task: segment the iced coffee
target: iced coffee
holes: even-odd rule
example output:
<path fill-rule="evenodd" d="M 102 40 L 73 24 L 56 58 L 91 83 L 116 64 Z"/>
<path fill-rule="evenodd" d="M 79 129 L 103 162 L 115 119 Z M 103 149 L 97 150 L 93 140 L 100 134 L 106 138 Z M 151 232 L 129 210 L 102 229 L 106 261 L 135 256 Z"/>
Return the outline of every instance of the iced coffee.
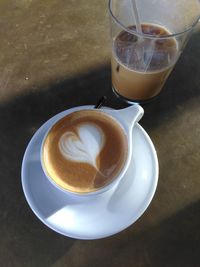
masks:
<path fill-rule="evenodd" d="M 178 45 L 176 39 L 171 37 L 169 38 L 170 33 L 166 28 L 153 24 L 142 24 L 142 33 L 152 37 L 150 38 L 145 38 L 139 37 L 131 32 L 125 31 L 121 31 L 115 38 L 113 44 L 111 63 L 112 65 L 112 85 L 114 90 L 118 95 L 123 97 L 128 100 L 135 101 L 143 101 L 151 99 L 160 92 L 178 57 Z M 130 26 L 129 30 L 135 30 L 136 26 Z"/>

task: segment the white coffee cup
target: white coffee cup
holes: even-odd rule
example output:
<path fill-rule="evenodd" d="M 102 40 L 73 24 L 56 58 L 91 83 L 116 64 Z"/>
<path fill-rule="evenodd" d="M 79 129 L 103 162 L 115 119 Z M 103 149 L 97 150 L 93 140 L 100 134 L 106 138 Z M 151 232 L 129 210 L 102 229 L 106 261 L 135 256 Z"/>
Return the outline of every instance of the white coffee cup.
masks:
<path fill-rule="evenodd" d="M 123 167 L 120 172 L 111 182 L 100 188 L 94 191 L 84 193 L 82 192 L 80 193 L 63 188 L 60 184 L 56 183 L 52 177 L 49 174 L 45 166 L 43 158 L 44 143 L 53 126 L 58 123 L 61 119 L 56 122 L 47 132 L 44 137 L 41 147 L 40 156 L 42 168 L 48 180 L 58 189 L 68 194 L 83 196 L 89 196 L 99 194 L 104 192 L 108 190 L 121 180 L 125 174 L 129 166 L 131 160 L 132 154 L 132 133 L 135 123 L 139 121 L 142 117 L 144 113 L 143 108 L 137 104 L 124 109 L 116 110 L 111 109 L 105 107 L 97 111 L 109 116 L 116 121 L 123 131 L 127 139 L 127 155 L 125 163 Z M 68 115 L 80 110 L 83 111 L 92 110 L 82 106 L 74 108 L 68 110 Z"/>

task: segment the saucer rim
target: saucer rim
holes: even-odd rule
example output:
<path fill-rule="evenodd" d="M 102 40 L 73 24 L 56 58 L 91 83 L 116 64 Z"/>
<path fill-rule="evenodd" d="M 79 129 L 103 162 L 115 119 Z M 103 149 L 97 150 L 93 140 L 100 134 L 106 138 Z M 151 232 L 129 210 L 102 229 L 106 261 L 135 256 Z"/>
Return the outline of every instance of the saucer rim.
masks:
<path fill-rule="evenodd" d="M 64 236 L 76 239 L 85 240 L 92 240 L 105 238 L 116 234 L 124 230 L 137 221 L 144 213 L 150 204 L 155 194 L 158 182 L 159 174 L 159 164 L 156 150 L 153 143 L 151 139 L 143 127 L 138 123 L 136 123 L 138 130 L 142 132 L 147 142 L 150 147 L 150 151 L 152 152 L 153 163 L 154 165 L 154 169 L 152 173 L 153 181 L 150 188 L 152 189 L 148 191 L 148 199 L 143 206 L 139 213 L 134 220 L 130 223 L 124 225 L 119 229 L 108 234 L 102 234 L 95 237 L 84 236 L 82 235 L 70 234 L 57 228 L 55 228 L 49 223 L 48 223 L 47 219 L 42 216 L 41 212 L 29 197 L 29 192 L 26 188 L 25 181 L 26 180 L 25 169 L 26 159 L 30 149 L 32 142 L 41 134 L 40 132 L 43 128 L 49 124 L 54 121 L 54 124 L 58 120 L 72 111 L 88 108 L 90 109 L 94 106 L 90 106 L 81 106 L 68 109 L 57 114 L 49 119 L 43 124 L 41 125 L 31 138 L 27 146 L 23 157 L 21 169 L 21 176 L 22 188 L 27 202 L 29 206 L 38 219 L 45 225 L 49 228 L 58 233 Z M 68 196 L 70 198 L 69 194 Z M 108 107 L 103 107 L 106 108 Z M 47 130 L 48 132 L 48 127 Z M 102 193 L 103 194 L 106 192 Z"/>

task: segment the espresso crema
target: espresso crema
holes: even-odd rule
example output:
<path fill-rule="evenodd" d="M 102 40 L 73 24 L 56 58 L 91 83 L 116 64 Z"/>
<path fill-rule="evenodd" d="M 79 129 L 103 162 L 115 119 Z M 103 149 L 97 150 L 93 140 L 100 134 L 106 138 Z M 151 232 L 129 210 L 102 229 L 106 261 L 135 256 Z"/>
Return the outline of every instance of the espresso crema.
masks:
<path fill-rule="evenodd" d="M 85 110 L 71 113 L 60 120 L 52 127 L 44 141 L 42 151 L 42 160 L 43 166 L 48 176 L 57 184 L 63 188 L 73 192 L 84 193 L 95 191 L 111 182 L 122 170 L 126 162 L 127 156 L 127 138 L 122 128 L 111 116 L 107 115 L 101 111 L 93 110 Z"/>

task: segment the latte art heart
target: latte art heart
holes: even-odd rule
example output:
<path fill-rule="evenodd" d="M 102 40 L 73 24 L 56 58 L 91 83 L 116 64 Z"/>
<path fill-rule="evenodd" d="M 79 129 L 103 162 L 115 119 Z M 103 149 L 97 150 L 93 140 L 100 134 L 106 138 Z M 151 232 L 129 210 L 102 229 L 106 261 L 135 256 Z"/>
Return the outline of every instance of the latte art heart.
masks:
<path fill-rule="evenodd" d="M 96 163 L 96 159 L 100 152 L 104 144 L 105 139 L 103 131 L 97 126 L 94 124 L 82 124 L 76 128 L 76 132 L 70 131 L 64 133 L 61 137 L 59 141 L 59 147 L 60 151 L 65 158 L 72 161 L 77 162 L 87 163 L 90 164 L 96 168 L 97 168 Z"/>
<path fill-rule="evenodd" d="M 128 145 L 126 136 L 120 125 L 110 116 L 105 114 L 102 110 L 92 109 L 90 110 L 82 110 L 73 112 L 58 120 L 48 133 L 43 143 L 42 158 L 43 167 L 49 178 L 62 188 L 75 193 L 85 193 L 94 192 L 112 182 L 119 174 L 125 165 L 127 158 Z"/>

